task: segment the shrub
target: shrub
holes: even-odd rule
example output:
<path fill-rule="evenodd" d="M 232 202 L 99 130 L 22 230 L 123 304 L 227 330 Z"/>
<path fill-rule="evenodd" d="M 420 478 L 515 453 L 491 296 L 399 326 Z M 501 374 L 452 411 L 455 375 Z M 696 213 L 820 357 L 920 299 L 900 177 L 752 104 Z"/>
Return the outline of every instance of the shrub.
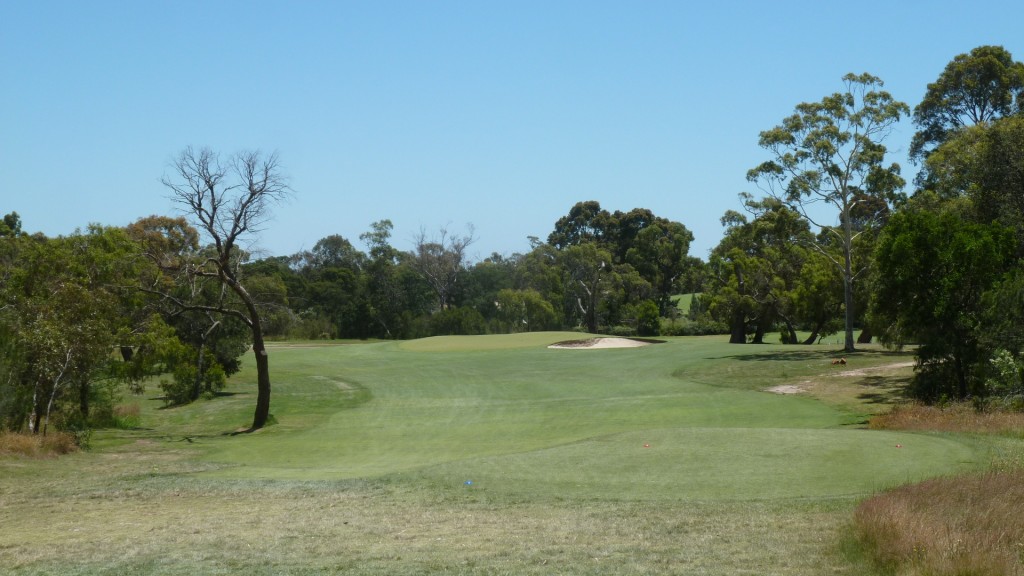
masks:
<path fill-rule="evenodd" d="M 635 309 L 637 326 L 637 333 L 641 336 L 656 336 L 660 335 L 660 316 L 657 304 L 651 300 L 645 300 L 638 305 Z"/>
<path fill-rule="evenodd" d="M 191 348 L 183 348 L 183 354 L 178 357 L 172 371 L 172 379 L 162 378 L 159 385 L 164 392 L 165 403 L 169 405 L 177 405 L 186 404 L 197 399 L 196 381 L 198 370 L 196 359 L 196 351 Z M 199 394 L 211 395 L 224 388 L 227 379 L 226 372 L 213 355 L 207 351 L 204 362 L 205 369 L 199 383 Z"/>

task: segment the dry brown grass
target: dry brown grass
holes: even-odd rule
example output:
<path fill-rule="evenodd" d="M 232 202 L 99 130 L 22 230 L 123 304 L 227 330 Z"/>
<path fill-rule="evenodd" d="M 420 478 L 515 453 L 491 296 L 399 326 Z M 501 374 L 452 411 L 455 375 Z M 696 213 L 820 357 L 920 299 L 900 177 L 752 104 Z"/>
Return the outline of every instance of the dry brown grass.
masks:
<path fill-rule="evenodd" d="M 46 436 L 3 432 L 0 435 L 0 456 L 43 457 L 50 457 L 70 453 L 78 450 L 74 435 L 60 432 L 50 432 Z"/>
<path fill-rule="evenodd" d="M 854 528 L 858 539 L 875 563 L 887 573 L 911 576 L 1024 576 L 1024 471 L 1019 460 L 997 464 L 987 473 L 936 479 L 902 487 L 874 497 L 862 503 L 854 513 Z M 1012 437 L 1024 437 L 1024 414 L 1011 412 L 978 412 L 971 404 L 961 403 L 943 407 L 910 404 L 897 406 L 891 412 L 871 418 L 870 427 L 874 429 L 911 430 L 1000 435 Z"/>
<path fill-rule="evenodd" d="M 969 403 L 958 403 L 942 407 L 913 404 L 904 404 L 896 406 L 888 413 L 875 416 L 871 419 L 869 427 L 873 429 L 979 433 L 1024 436 L 1024 413 L 999 411 L 979 412 Z"/>
<path fill-rule="evenodd" d="M 878 564 L 888 572 L 910 576 L 939 575 L 1012 576 L 1024 575 L 1024 475 L 1021 470 L 1015 470 L 932 480 L 899 488 L 864 501 L 855 511 L 854 520 L 859 539 Z"/>

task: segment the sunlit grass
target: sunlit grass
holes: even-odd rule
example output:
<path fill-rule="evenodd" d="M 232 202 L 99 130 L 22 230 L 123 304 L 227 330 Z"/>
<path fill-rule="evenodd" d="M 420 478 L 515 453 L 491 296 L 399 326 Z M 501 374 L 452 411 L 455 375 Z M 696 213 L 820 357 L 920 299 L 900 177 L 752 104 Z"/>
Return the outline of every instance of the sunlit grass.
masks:
<path fill-rule="evenodd" d="M 0 565 L 16 574 L 332 574 L 769 574 L 802 575 L 862 573 L 839 550 L 849 516 L 860 497 L 909 481 L 983 467 L 992 458 L 989 441 L 968 437 L 857 429 L 857 393 L 836 401 L 807 394 L 784 396 L 765 392 L 766 387 L 810 380 L 842 387 L 829 362 L 836 350 L 828 347 L 732 346 L 719 337 L 672 339 L 652 347 L 586 352 L 547 349 L 549 343 L 581 337 L 575 332 L 336 345 L 275 344 L 270 350 L 276 425 L 250 435 L 228 435 L 252 418 L 254 378 L 249 363 L 222 397 L 168 409 L 152 394 L 131 402 L 140 405 L 138 429 L 96 432 L 91 452 L 42 461 L 0 460 Z M 852 359 L 851 369 L 889 365 L 907 359 L 871 349 Z"/>

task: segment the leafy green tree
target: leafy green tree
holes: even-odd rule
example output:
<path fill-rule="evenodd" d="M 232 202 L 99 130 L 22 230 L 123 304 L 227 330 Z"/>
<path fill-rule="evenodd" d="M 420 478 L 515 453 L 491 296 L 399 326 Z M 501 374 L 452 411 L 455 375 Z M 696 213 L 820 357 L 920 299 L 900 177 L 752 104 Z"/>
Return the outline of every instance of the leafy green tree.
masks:
<path fill-rule="evenodd" d="M 163 364 L 174 371 L 175 380 L 163 387 L 172 403 L 179 404 L 197 400 L 203 392 L 214 394 L 217 390 L 211 387 L 218 379 L 207 376 L 207 372 L 222 373 L 225 378 L 240 371 L 240 358 L 250 346 L 250 330 L 240 319 L 214 312 L 215 308 L 227 306 L 232 302 L 232 292 L 216 278 L 186 274 L 190 263 L 213 255 L 213 250 L 199 248 L 199 232 L 182 217 L 151 216 L 141 218 L 127 227 L 126 232 L 134 241 L 145 258 L 155 265 L 139 276 L 143 293 L 160 295 L 142 310 L 144 314 L 154 311 L 160 314 L 166 324 L 172 328 L 177 342 L 147 343 L 137 347 L 131 358 L 134 365 L 141 365 L 138 378 L 146 377 L 149 371 L 145 367 L 151 363 Z M 206 308 L 183 308 L 174 302 L 184 302 Z M 182 380 L 187 373 L 192 379 L 187 382 Z M 164 294 L 171 295 L 171 299 L 163 298 Z"/>
<path fill-rule="evenodd" d="M 1024 64 L 1014 61 L 1011 53 L 1001 46 L 978 46 L 969 53 L 957 55 L 946 67 L 935 82 L 929 84 L 924 99 L 914 108 L 913 119 L 918 129 L 913 138 L 910 149 L 911 159 L 926 159 L 931 152 L 965 127 L 986 124 L 999 118 L 1019 113 L 1024 107 Z"/>
<path fill-rule="evenodd" d="M 246 152 L 235 155 L 224 165 L 217 154 L 208 149 L 195 150 L 190 147 L 180 153 L 173 165 L 175 176 L 162 179 L 171 192 L 171 196 L 194 221 L 195 226 L 212 244 L 213 254 L 201 260 L 187 263 L 181 281 L 190 282 L 195 278 L 213 278 L 226 286 L 236 297 L 241 306 L 196 304 L 174 300 L 182 309 L 203 310 L 236 317 L 250 329 L 257 371 L 257 402 L 250 431 L 264 427 L 269 420 L 271 387 L 268 357 L 265 343 L 263 320 L 258 302 L 248 290 L 239 274 L 241 261 L 245 256 L 241 243 L 247 240 L 249 234 L 256 233 L 269 217 L 273 205 L 287 197 L 291 191 L 282 172 L 277 154 L 265 155 L 258 152 Z"/>
<path fill-rule="evenodd" d="M 494 252 L 492 255 L 466 269 L 461 287 L 456 297 L 460 305 L 475 308 L 488 322 L 494 331 L 504 332 L 510 327 L 499 318 L 498 295 L 501 291 L 512 289 L 515 283 L 515 269 L 520 256 L 516 254 L 507 258 Z"/>
<path fill-rule="evenodd" d="M 430 312 L 436 301 L 430 288 L 415 269 L 410 265 L 410 254 L 396 249 L 389 243 L 393 226 L 390 220 L 382 220 L 372 223 L 370 231 L 360 235 L 360 239 L 367 245 L 369 258 L 365 271 L 368 300 L 368 316 L 376 328 L 372 333 L 385 338 L 405 338 L 411 336 L 414 319 Z"/>
<path fill-rule="evenodd" d="M 912 208 L 894 214 L 881 236 L 875 256 L 878 269 L 871 301 L 871 311 L 875 324 L 882 327 L 880 337 L 884 343 L 898 345 L 916 342 L 919 371 L 915 378 L 914 393 L 921 398 L 934 401 L 943 395 L 959 398 L 983 392 L 981 366 L 989 359 L 978 338 L 983 314 L 982 297 L 1002 275 L 1011 259 L 1013 244 L 1010 234 L 999 226 L 970 222 L 953 210 L 933 211 Z"/>
<path fill-rule="evenodd" d="M 570 312 L 571 316 L 580 318 L 582 323 L 589 332 L 597 333 L 599 329 L 599 309 L 603 301 L 608 297 L 614 272 L 611 253 L 592 242 L 588 242 L 569 246 L 560 253 L 560 263 L 565 275 L 565 293 L 567 297 L 566 307 Z"/>
<path fill-rule="evenodd" d="M 974 211 L 974 218 L 982 222 L 997 222 L 1015 231 L 1018 245 L 1018 257 L 1024 257 L 1024 159 L 1024 115 L 998 119 L 984 125 L 973 126 L 962 129 L 931 153 L 926 160 L 926 166 L 931 175 L 931 188 L 942 198 L 969 198 Z"/>
<path fill-rule="evenodd" d="M 842 310 L 843 296 L 841 288 L 841 279 L 835 266 L 815 251 L 807 250 L 801 267 L 792 298 L 796 316 L 802 325 L 810 331 L 803 344 L 813 344 L 821 338 L 832 334 L 842 329 Z M 795 333 L 790 336 L 795 340 Z"/>
<path fill-rule="evenodd" d="M 902 116 L 909 113 L 909 107 L 881 89 L 884 83 L 878 78 L 868 74 L 848 74 L 843 78 L 845 90 L 826 97 L 819 102 L 797 104 L 795 114 L 784 119 L 782 124 L 760 134 L 759 144 L 770 152 L 772 158 L 748 172 L 748 180 L 757 183 L 771 195 L 785 202 L 832 238 L 826 243 L 816 242 L 810 244 L 834 264 L 841 274 L 844 288 L 845 351 L 855 351 L 853 332 L 856 317 L 854 307 L 854 283 L 863 270 L 854 265 L 854 243 L 860 235 L 873 230 L 882 214 L 857 214 L 857 207 L 865 203 L 886 205 L 897 198 L 904 184 L 898 164 L 884 165 L 886 149 L 882 143 Z M 829 212 L 838 215 L 838 225 L 824 225 L 821 206 L 828 206 Z M 833 241 L 841 248 L 838 256 L 827 246 Z"/>
<path fill-rule="evenodd" d="M 531 289 L 522 290 L 502 289 L 496 296 L 495 305 L 497 309 L 497 316 L 504 331 L 512 333 L 549 330 L 557 327 L 557 317 L 554 307 L 535 290 Z"/>
<path fill-rule="evenodd" d="M 11 237 L 20 235 L 22 226 L 20 217 L 17 212 L 11 212 L 3 217 L 0 221 L 0 237 L 6 236 Z"/>
<path fill-rule="evenodd" d="M 728 211 L 721 221 L 727 228 L 723 238 L 712 252 L 710 266 L 715 272 L 717 281 L 709 289 L 713 310 L 717 317 L 729 324 L 732 343 L 745 343 L 748 326 L 754 325 L 754 343 L 761 343 L 767 331 L 779 320 L 786 326 L 784 341 L 794 343 L 798 309 L 795 302 L 795 295 L 800 279 L 800 269 L 809 252 L 805 246 L 812 238 L 806 221 L 795 211 L 774 197 L 755 200 L 748 194 L 740 194 L 745 210 L 754 217 L 750 222 L 744 215 L 734 211 Z"/>
<path fill-rule="evenodd" d="M 613 236 L 615 225 L 611 214 L 604 210 L 597 201 L 585 201 L 576 203 L 570 210 L 568 214 L 556 221 L 554 229 L 548 238 L 548 243 L 559 250 L 585 243 L 595 243 L 607 246 L 614 243 Z"/>
<path fill-rule="evenodd" d="M 654 222 L 642 228 L 636 235 L 631 247 L 626 252 L 625 261 L 633 266 L 655 289 L 659 314 L 664 317 L 673 306 L 671 299 L 680 280 L 691 264 L 687 257 L 689 246 L 693 239 L 692 233 L 679 222 Z"/>
<path fill-rule="evenodd" d="M 692 233 L 682 224 L 657 216 L 649 209 L 635 208 L 627 212 L 616 211 L 612 214 L 603 209 L 596 200 L 576 203 L 567 215 L 559 219 L 548 239 L 549 244 L 561 252 L 571 246 L 591 243 L 608 252 L 611 257 L 609 264 L 620 267 L 627 264 L 657 291 L 655 297 L 662 315 L 668 314 L 672 296 L 677 293 L 677 283 L 692 264 L 686 257 L 693 238 Z"/>
<path fill-rule="evenodd" d="M 85 232 L 48 240 L 43 236 L 6 238 L 4 256 L 16 258 L 7 270 L 3 289 L 2 320 L 11 340 L 5 348 L 7 388 L 15 392 L 16 403 L 6 407 L 8 420 L 26 424 L 31 432 L 45 433 L 53 416 L 59 414 L 65 427 L 83 427 L 88 425 L 95 384 L 102 380 L 120 377 L 124 374 L 112 365 L 117 361 L 111 352 L 133 334 L 132 315 L 125 312 L 126 285 L 139 274 L 132 244 L 122 230 L 92 226 Z"/>

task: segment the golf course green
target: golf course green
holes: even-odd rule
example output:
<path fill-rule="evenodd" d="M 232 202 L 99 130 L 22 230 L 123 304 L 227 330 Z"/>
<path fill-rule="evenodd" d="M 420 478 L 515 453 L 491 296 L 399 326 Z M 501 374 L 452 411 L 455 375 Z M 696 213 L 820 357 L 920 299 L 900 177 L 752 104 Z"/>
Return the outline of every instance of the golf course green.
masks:
<path fill-rule="evenodd" d="M 254 395 L 251 361 L 222 397 L 167 409 L 152 395 L 124 400 L 142 406 L 138 429 L 96 431 L 92 450 L 48 462 L 0 460 L 0 563 L 17 574 L 224 573 L 564 574 L 778 574 L 856 573 L 864 568 L 841 553 L 844 526 L 855 502 L 873 493 L 915 480 L 985 467 L 994 448 L 975 436 L 866 431 L 865 416 L 876 410 L 878 380 L 857 376 L 876 367 L 906 364 L 908 357 L 868 347 L 839 368 L 830 363 L 836 352 L 826 346 L 734 346 L 721 337 L 675 338 L 642 347 L 558 350 L 549 344 L 586 337 L 575 333 L 536 333 L 519 335 L 431 338 L 417 341 L 337 344 L 283 342 L 270 347 L 275 424 L 252 434 L 230 434 L 250 417 Z M 775 394 L 771 386 L 840 380 L 852 401 L 827 402 L 808 394 Z M 119 546 L 133 551 L 126 557 L 110 552 Z"/>

